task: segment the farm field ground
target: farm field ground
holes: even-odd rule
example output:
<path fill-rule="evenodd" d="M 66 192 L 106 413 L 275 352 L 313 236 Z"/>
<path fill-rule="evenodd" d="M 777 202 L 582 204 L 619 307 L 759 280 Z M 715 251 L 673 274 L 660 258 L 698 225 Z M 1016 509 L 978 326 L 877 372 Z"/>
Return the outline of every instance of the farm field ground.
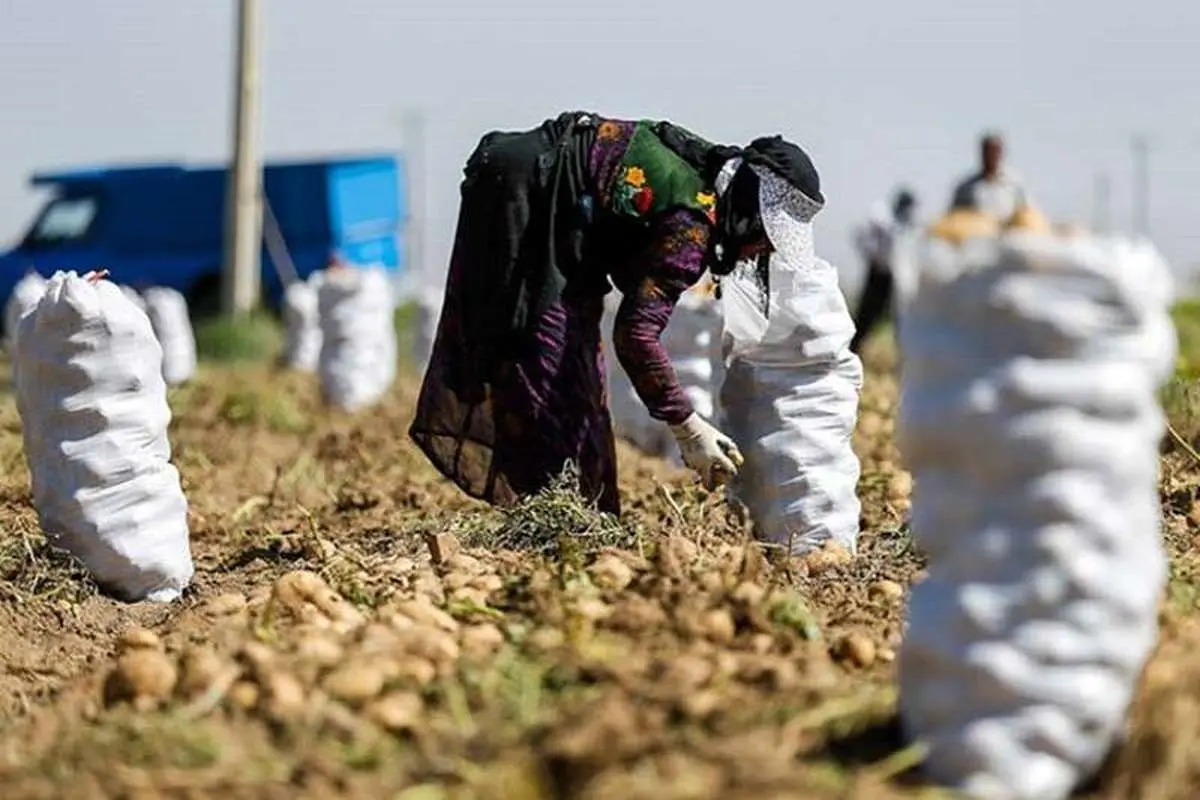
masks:
<path fill-rule="evenodd" d="M 406 437 L 418 379 L 407 372 L 378 408 L 354 416 L 324 410 L 315 379 L 261 367 L 206 365 L 197 382 L 171 392 L 173 456 L 189 499 L 196 578 L 184 600 L 169 606 L 125 605 L 99 594 L 76 564 L 47 548 L 31 505 L 18 416 L 7 383 L 0 387 L 0 780 L 5 798 L 513 798 L 871 798 L 945 796 L 912 777 L 921 749 L 904 743 L 895 721 L 895 669 L 908 589 L 922 577 L 923 559 L 904 526 L 912 485 L 893 443 L 897 386 L 895 357 L 885 339 L 872 347 L 855 446 L 862 459 L 863 530 L 857 559 L 832 550 L 793 560 L 756 545 L 723 500 L 694 489 L 686 473 L 622 447 L 621 477 L 625 508 L 620 522 L 600 518 L 563 491 L 548 492 L 503 515 L 469 500 L 438 478 Z M 1161 492 L 1172 579 L 1161 610 L 1162 641 L 1142 683 L 1127 739 L 1087 797 L 1189 799 L 1200 782 L 1200 571 L 1194 540 L 1200 519 L 1200 456 L 1170 438 L 1163 446 Z M 1200 325 L 1185 306 L 1179 321 L 1184 350 L 1178 379 L 1165 393 L 1172 420 L 1183 441 L 1200 446 L 1200 397 L 1193 388 L 1192 340 Z"/>

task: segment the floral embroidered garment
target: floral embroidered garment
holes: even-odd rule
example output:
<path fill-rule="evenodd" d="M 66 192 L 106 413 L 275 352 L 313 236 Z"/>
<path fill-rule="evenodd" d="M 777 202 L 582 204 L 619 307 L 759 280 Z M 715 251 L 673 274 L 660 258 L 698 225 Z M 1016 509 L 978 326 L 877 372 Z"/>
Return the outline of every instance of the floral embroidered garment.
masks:
<path fill-rule="evenodd" d="M 618 513 L 614 436 L 608 410 L 600 332 L 604 296 L 613 284 L 623 294 L 614 329 L 615 354 L 653 418 L 672 425 L 691 415 L 693 408 L 680 386 L 660 338 L 681 295 L 702 277 L 717 198 L 696 172 L 659 141 L 646 123 L 593 118 L 594 136 L 586 162 L 580 205 L 589 222 L 581 231 L 583 257 L 578 266 L 570 264 L 560 293 L 530 316 L 529 323 L 483 365 L 470 356 L 473 320 L 462 300 L 465 289 L 479 286 L 490 263 L 478 257 L 469 240 L 482 238 L 510 249 L 514 261 L 528 248 L 529 230 L 553 230 L 558 219 L 574 210 L 555 209 L 539 218 L 536 188 L 487 171 L 489 164 L 505 164 L 505 154 L 478 150 L 471 160 L 484 165 L 482 187 L 504 184 L 501 211 L 483 215 L 488 203 L 473 202 L 466 187 L 437 335 L 410 434 L 435 465 L 471 496 L 504 505 L 543 489 L 570 461 L 579 467 L 581 491 L 604 511 Z M 534 199 L 527 204 L 509 202 L 527 195 Z"/>

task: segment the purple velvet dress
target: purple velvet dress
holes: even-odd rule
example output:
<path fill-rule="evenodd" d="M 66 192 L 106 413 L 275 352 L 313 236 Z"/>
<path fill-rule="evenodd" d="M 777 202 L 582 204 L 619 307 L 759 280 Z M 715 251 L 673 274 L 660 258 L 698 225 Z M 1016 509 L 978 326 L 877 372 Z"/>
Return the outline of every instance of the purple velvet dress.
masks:
<path fill-rule="evenodd" d="M 463 281 L 471 280 L 470 265 L 453 257 L 448 275 L 445 301 L 413 428 L 413 437 L 440 470 L 470 495 L 502 506 L 543 489 L 570 461 L 579 466 L 581 491 L 603 511 L 619 513 L 614 435 L 607 405 L 606 374 L 600 329 L 604 305 L 602 291 L 569 284 L 561 297 L 538 316 L 532 329 L 537 343 L 521 357 L 501 366 L 485 397 L 471 400 L 471 410 L 446 387 L 469 320 L 464 318 L 458 296 Z M 647 242 L 603 265 L 608 278 L 623 295 L 613 331 L 615 354 L 652 417 L 669 425 L 681 422 L 694 411 L 678 382 L 660 338 L 681 295 L 701 279 L 711 228 L 710 221 L 690 209 L 679 209 L 654 217 Z M 633 121 L 603 120 L 599 125 L 586 168 L 601 208 L 610 203 L 620 163 L 636 127 Z"/>

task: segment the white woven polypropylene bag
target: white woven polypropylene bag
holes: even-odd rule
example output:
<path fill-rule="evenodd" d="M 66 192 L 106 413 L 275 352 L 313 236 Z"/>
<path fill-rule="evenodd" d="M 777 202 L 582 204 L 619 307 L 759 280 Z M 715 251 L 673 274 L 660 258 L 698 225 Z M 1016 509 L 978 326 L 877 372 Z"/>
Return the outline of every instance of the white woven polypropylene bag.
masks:
<path fill-rule="evenodd" d="M 898 444 L 916 481 L 911 528 L 930 560 L 928 579 L 914 587 L 900 663 L 901 715 L 909 734 L 929 743 L 928 771 L 933 778 L 976 798 L 996 800 L 1059 800 L 1094 772 L 1119 734 L 1139 674 L 1157 637 L 1157 606 L 1166 575 L 1157 489 L 1158 445 L 1165 426 L 1156 391 L 1172 370 L 1176 337 L 1167 311 L 1172 292 L 1170 271 L 1151 245 L 1112 238 L 1061 239 L 1027 233 L 969 241 L 961 250 L 939 241 L 925 241 L 917 252 L 921 274 L 899 335 L 905 358 Z"/>
<path fill-rule="evenodd" d="M 51 278 L 41 302 L 20 323 L 16 355 L 16 397 L 31 476 L 33 498 L 43 530 L 57 543 L 80 558 L 101 586 L 124 599 L 166 601 L 177 598 L 193 576 L 186 503 L 177 470 L 171 463 L 167 430 L 171 418 L 162 371 L 162 350 L 146 316 L 115 284 L 59 271 Z"/>
<path fill-rule="evenodd" d="M 121 284 L 119 288 L 131 302 L 144 312 L 148 309 L 144 296 L 137 290 L 131 286 Z"/>
<path fill-rule="evenodd" d="M 327 402 L 348 411 L 360 410 L 378 402 L 394 381 L 396 374 L 397 345 L 393 317 L 394 306 L 391 284 L 385 270 L 373 268 L 345 268 L 327 271 L 317 291 L 322 339 L 319 367 L 321 388 Z"/>
<path fill-rule="evenodd" d="M 47 282 L 41 275 L 35 272 L 29 272 L 16 283 L 5 308 L 5 345 L 8 352 L 12 354 L 15 348 L 15 338 L 17 334 L 20 319 L 35 307 L 44 293 Z"/>
<path fill-rule="evenodd" d="M 863 376 L 860 359 L 848 349 L 855 329 L 833 266 L 818 258 L 795 264 L 776 254 L 769 264 L 769 313 L 764 314 L 762 294 L 746 264 L 722 280 L 724 374 L 720 396 L 720 425 L 739 447 L 746 461 L 730 489 L 749 511 L 760 539 L 791 548 L 791 553 L 800 555 L 831 540 L 856 553 L 860 508 L 856 491 L 861 465 L 851 446 Z"/>
<path fill-rule="evenodd" d="M 283 361 L 289 368 L 303 372 L 317 372 L 322 343 L 318 303 L 318 288 L 322 279 L 320 272 L 313 272 L 306 281 L 293 281 L 285 290 L 283 300 L 283 314 L 285 330 Z"/>
<path fill-rule="evenodd" d="M 143 294 L 146 312 L 163 351 L 163 376 L 167 385 L 179 385 L 195 377 L 197 366 L 197 356 L 196 343 L 186 300 L 182 293 L 167 287 L 150 287 Z"/>

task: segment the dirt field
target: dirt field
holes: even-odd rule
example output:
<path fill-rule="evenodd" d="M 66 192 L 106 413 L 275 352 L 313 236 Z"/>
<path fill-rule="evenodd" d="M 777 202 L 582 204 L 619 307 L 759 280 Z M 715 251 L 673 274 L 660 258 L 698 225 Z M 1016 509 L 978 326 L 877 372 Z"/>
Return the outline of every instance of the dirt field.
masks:
<path fill-rule="evenodd" d="M 467 500 L 437 479 L 405 437 L 416 381 L 405 377 L 381 408 L 353 417 L 325 412 L 313 380 L 258 370 L 209 369 L 197 383 L 172 394 L 174 454 L 189 496 L 197 578 L 186 600 L 169 607 L 123 605 L 100 596 L 71 563 L 45 549 L 30 504 L 18 417 L 6 386 L 0 404 L 0 795 L 19 798 L 571 798 L 871 798 L 939 796 L 911 775 L 922 751 L 904 742 L 894 722 L 894 666 L 908 587 L 921 576 L 922 560 L 902 527 L 911 484 L 891 443 L 896 386 L 885 350 L 872 354 L 856 446 L 863 459 L 864 534 L 856 561 L 831 552 L 792 562 L 755 546 L 722 502 L 692 489 L 686 474 L 623 450 L 622 483 L 628 512 L 619 525 L 597 517 L 563 493 L 548 493 L 504 517 Z M 1200 469 L 1193 457 L 1173 446 L 1165 451 L 1162 493 L 1175 571 L 1162 612 L 1164 643 L 1147 674 L 1128 742 L 1089 797 L 1191 798 L 1200 776 L 1200 633 L 1193 533 L 1200 520 Z"/>

